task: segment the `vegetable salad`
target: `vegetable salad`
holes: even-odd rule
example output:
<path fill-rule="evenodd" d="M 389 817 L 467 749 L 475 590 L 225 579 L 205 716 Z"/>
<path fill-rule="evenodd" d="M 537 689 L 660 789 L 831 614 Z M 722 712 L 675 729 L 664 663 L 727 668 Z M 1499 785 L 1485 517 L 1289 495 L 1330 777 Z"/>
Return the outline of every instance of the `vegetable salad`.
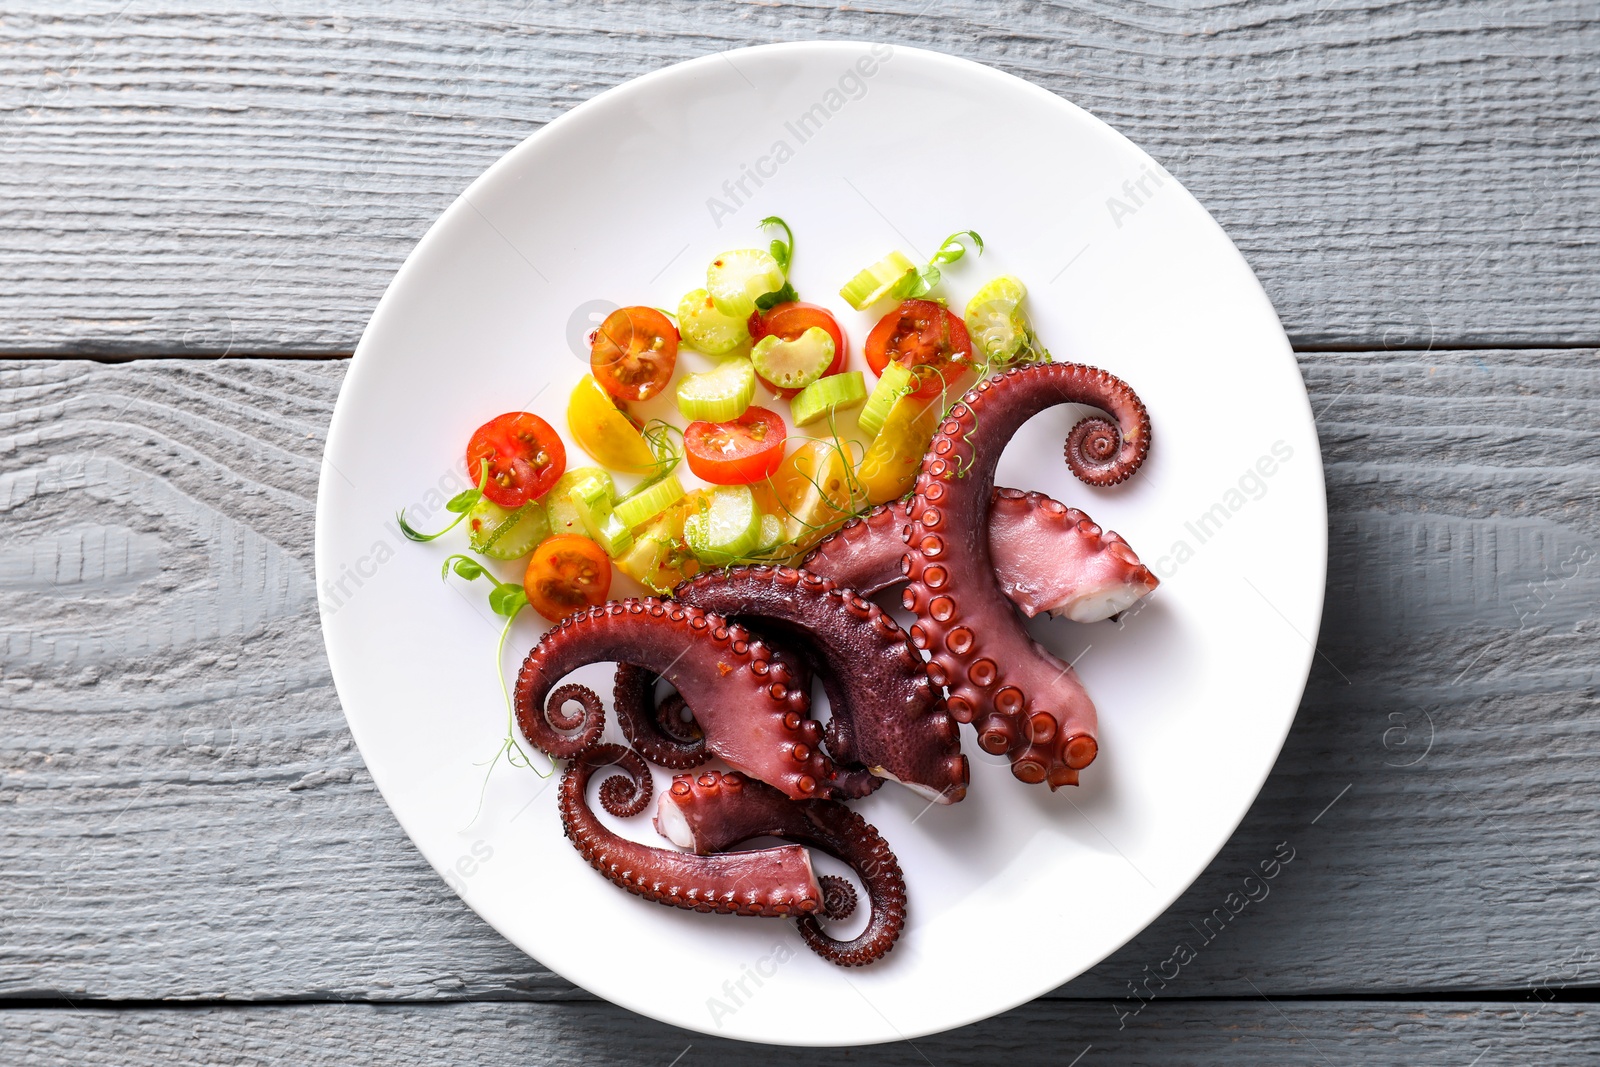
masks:
<path fill-rule="evenodd" d="M 976 231 L 953 233 L 922 266 L 896 250 L 847 281 L 838 296 L 853 309 L 883 312 L 860 346 L 864 366 L 851 367 L 851 339 L 827 307 L 802 300 L 789 279 L 796 240 L 788 224 L 773 216 L 761 228 L 783 232 L 765 247 L 727 250 L 708 263 L 704 286 L 684 294 L 671 311 L 643 304 L 616 309 L 590 336 L 590 370 L 566 399 L 566 431 L 584 454 L 573 467 L 557 429 L 533 412 L 509 412 L 490 420 L 471 434 L 464 456 L 477 484 L 447 503 L 455 521 L 433 534 L 415 530 L 400 516 L 401 530 L 414 541 L 432 541 L 465 523 L 468 549 L 445 560 L 444 574 L 491 582 L 490 605 L 509 622 L 527 605 L 552 622 L 609 597 L 614 569 L 661 595 L 702 568 L 755 562 L 792 563 L 849 518 L 908 493 L 943 413 L 979 373 L 1048 358 L 1026 319 L 1023 282 L 1007 275 L 987 281 L 959 315 L 937 293 L 943 270 L 984 246 Z M 640 420 L 631 407 L 667 393 L 675 400 L 678 419 Z M 522 586 L 497 581 L 473 556 L 525 563 Z M 709 367 L 679 374 L 678 357 L 683 349 L 699 353 Z M 619 493 L 616 475 L 637 477 L 637 484 Z"/>

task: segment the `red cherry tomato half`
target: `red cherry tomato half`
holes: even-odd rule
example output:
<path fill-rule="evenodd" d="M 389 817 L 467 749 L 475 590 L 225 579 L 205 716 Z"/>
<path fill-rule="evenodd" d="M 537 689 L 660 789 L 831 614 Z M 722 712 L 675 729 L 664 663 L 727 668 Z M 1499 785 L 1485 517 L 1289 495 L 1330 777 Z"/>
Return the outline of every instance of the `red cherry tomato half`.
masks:
<path fill-rule="evenodd" d="M 920 385 L 912 395 L 922 399 L 934 398 L 944 389 L 953 385 L 973 364 L 969 333 L 962 319 L 934 301 L 906 300 L 882 318 L 868 336 L 864 351 L 869 366 L 879 375 L 891 360 L 909 368 Z"/>
<path fill-rule="evenodd" d="M 591 338 L 591 366 L 595 378 L 610 395 L 629 401 L 651 399 L 665 388 L 674 370 L 680 337 L 677 330 L 666 316 L 652 307 L 634 306 L 619 309 L 607 316 Z"/>
<path fill-rule="evenodd" d="M 557 622 L 576 611 L 604 603 L 609 592 L 611 580 L 611 562 L 601 547 L 589 538 L 570 533 L 547 538 L 535 549 L 526 568 L 524 587 L 530 605 L 546 620 Z"/>
<path fill-rule="evenodd" d="M 747 325 L 753 342 L 769 335 L 775 335 L 786 341 L 796 340 L 810 327 L 821 327 L 830 334 L 834 343 L 834 358 L 822 376 L 839 373 L 847 361 L 848 339 L 832 314 L 820 306 L 804 302 L 789 302 L 776 305 L 765 312 L 753 312 Z M 799 393 L 799 389 L 779 389 L 760 379 L 762 383 L 782 398 L 791 399 Z"/>
<path fill-rule="evenodd" d="M 760 407 L 750 407 L 736 420 L 718 423 L 695 421 L 684 432 L 685 453 L 691 472 L 712 484 L 731 485 L 747 484 L 762 480 L 774 472 L 783 461 L 786 428 L 782 418 L 774 412 Z"/>
<path fill-rule="evenodd" d="M 472 436 L 466 450 L 467 469 L 475 484 L 481 475 L 483 463 L 487 460 L 489 467 L 483 495 L 497 505 L 511 510 L 541 497 L 566 470 L 566 452 L 559 435 L 544 419 L 527 412 L 512 412 L 501 415 L 480 427 Z"/>

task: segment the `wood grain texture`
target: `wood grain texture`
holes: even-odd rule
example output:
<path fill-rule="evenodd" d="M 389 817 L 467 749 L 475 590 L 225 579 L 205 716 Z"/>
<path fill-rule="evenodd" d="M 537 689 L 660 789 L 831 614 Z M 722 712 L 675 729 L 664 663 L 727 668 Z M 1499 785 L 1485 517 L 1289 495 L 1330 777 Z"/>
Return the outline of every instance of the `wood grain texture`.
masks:
<path fill-rule="evenodd" d="M 1273 0 L 1195 5 L 890 0 L 861 6 L 808 1 L 712 4 L 681 0 L 627 3 L 355 0 L 332 14 L 307 15 L 275 0 L 144 4 L 66 0 L 41 13 L 10 11 L 0 21 L 0 212 L 0 352 L 48 354 L 349 352 L 388 280 L 426 227 L 480 171 L 540 125 L 610 86 L 672 62 L 738 46 L 784 40 L 867 37 L 955 52 L 1017 74 L 1087 107 L 1149 150 L 1205 202 L 1252 262 L 1297 344 L 1380 348 L 1477 343 L 1600 343 L 1600 252 L 1591 227 L 1599 205 L 1600 20 L 1585 0 L 1375 3 L 1370 0 Z"/>
<path fill-rule="evenodd" d="M 324 660 L 311 581 L 312 500 L 325 427 L 345 364 L 336 362 L 167 360 L 115 365 L 44 361 L 0 368 L 0 987 L 0 997 L 106 998 L 550 999 L 579 995 L 481 924 L 416 854 L 375 791 L 347 734 Z M 1600 895 L 1596 894 L 1600 768 L 1595 706 L 1600 569 L 1595 557 L 1600 446 L 1600 368 L 1592 351 L 1322 354 L 1302 359 L 1325 447 L 1333 537 L 1322 650 L 1294 730 L 1260 799 L 1217 861 L 1160 921 L 1105 963 L 1054 995 L 1118 999 L 1126 1011 L 1155 994 L 1145 1018 L 1173 997 L 1512 988 L 1600 984 Z M 1267 897 L 1213 927 L 1205 922 L 1279 841 L 1297 853 Z M 1168 986 L 1142 984 L 1187 940 L 1197 955 Z"/>
<path fill-rule="evenodd" d="M 926 1038 L 861 1049 L 822 1050 L 750 1045 L 678 1030 L 603 1004 L 353 1005 L 269 1006 L 183 1010 L 0 1011 L 0 1039 L 16 1067 L 62 1063 L 140 1067 L 177 1063 L 342 1065 L 411 1063 L 485 1065 L 537 1063 L 542 1067 L 602 1063 L 633 1067 L 710 1067 L 759 1063 L 779 1067 L 810 1067 L 821 1059 L 835 1063 L 954 1067 L 1003 1063 L 1032 1067 L 1145 1067 L 1241 1067 L 1370 1063 L 1441 1067 L 1513 1062 L 1555 1067 L 1592 1064 L 1597 1031 L 1594 1006 L 1521 1002 L 1515 1004 L 1268 1002 L 1258 998 L 1247 1002 L 1175 1002 L 1122 1030 L 1106 1005 L 1036 1002 L 987 1022 Z"/>

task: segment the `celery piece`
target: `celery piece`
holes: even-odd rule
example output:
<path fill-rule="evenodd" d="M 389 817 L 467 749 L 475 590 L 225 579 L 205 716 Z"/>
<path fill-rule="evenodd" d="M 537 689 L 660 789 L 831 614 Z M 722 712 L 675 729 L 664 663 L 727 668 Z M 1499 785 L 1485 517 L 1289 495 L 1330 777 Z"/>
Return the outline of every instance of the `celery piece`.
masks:
<path fill-rule="evenodd" d="M 805 426 L 824 418 L 831 412 L 862 404 L 868 396 L 861 371 L 850 371 L 821 378 L 804 388 L 791 402 L 792 423 L 797 427 Z"/>

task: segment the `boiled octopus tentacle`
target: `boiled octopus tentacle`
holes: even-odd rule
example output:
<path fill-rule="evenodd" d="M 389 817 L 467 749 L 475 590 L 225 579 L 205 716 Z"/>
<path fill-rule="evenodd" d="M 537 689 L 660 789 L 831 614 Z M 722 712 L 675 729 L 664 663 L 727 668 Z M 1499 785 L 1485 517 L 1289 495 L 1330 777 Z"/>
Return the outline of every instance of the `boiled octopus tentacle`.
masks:
<path fill-rule="evenodd" d="M 866 928 L 855 938 L 844 942 L 826 934 L 814 914 L 802 915 L 797 922 L 803 940 L 822 957 L 841 966 L 861 966 L 879 959 L 891 949 L 906 926 L 906 887 L 899 863 L 877 830 L 844 804 L 834 801 L 791 801 L 777 791 L 736 773 L 707 772 L 696 776 L 678 775 L 658 803 L 655 826 L 670 841 L 701 854 L 726 854 L 726 850 L 757 837 L 771 836 L 815 847 L 851 866 L 865 886 L 871 911 Z"/>
<path fill-rule="evenodd" d="M 819 884 L 823 892 L 823 904 L 822 913 L 825 918 L 840 921 L 847 919 L 855 912 L 858 902 L 858 897 L 854 886 L 843 878 L 832 875 L 819 876 Z"/>
<path fill-rule="evenodd" d="M 551 746 L 545 750 L 551 755 L 563 758 L 570 758 L 598 743 L 604 726 L 605 716 L 604 707 L 598 695 L 590 688 L 577 684 L 567 684 L 557 688 L 550 693 L 545 706 L 545 720 L 556 730 L 577 732 L 564 735 L 550 732 L 547 736 Z M 583 709 L 580 715 L 571 715 L 565 710 L 568 703 L 576 703 Z"/>
<path fill-rule="evenodd" d="M 698 766 L 710 758 L 703 730 L 692 719 L 685 721 L 682 716 L 687 706 L 680 694 L 671 693 L 657 705 L 655 692 L 658 675 L 646 669 L 629 663 L 619 663 L 615 677 L 614 704 L 620 726 L 629 743 L 648 761 L 670 769 L 683 770 Z"/>
<path fill-rule="evenodd" d="M 614 702 L 620 727 L 631 745 L 650 762 L 675 770 L 691 769 L 703 763 L 713 755 L 705 746 L 704 733 L 681 694 L 670 691 L 657 702 L 655 694 L 658 675 L 634 664 L 619 664 L 614 682 Z M 811 672 L 804 660 L 785 649 L 767 644 L 773 660 L 782 663 L 792 675 L 790 687 L 810 693 Z"/>
<path fill-rule="evenodd" d="M 909 647 L 904 631 L 876 605 L 818 575 L 786 566 L 752 565 L 703 573 L 678 585 L 672 596 L 680 602 L 759 626 L 799 650 L 820 677 L 833 709 L 827 735 L 830 753 L 838 764 L 866 769 L 855 783 L 841 770 L 839 794 L 852 797 L 868 793 L 887 777 L 941 803 L 953 803 L 965 797 L 969 776 L 967 761 L 960 751 L 959 731 L 920 656 Z"/>
<path fill-rule="evenodd" d="M 908 583 L 901 602 L 919 618 L 909 629 L 913 645 L 930 653 L 929 672 L 935 683 L 947 686 L 949 710 L 958 720 L 975 723 L 982 748 L 1009 757 L 1014 775 L 1026 783 L 1048 782 L 1052 789 L 1073 783 L 1097 753 L 1095 708 L 1074 671 L 1031 639 L 995 576 L 986 522 L 999 455 L 1018 428 L 1040 410 L 1062 403 L 1086 404 L 1111 413 L 1115 423 L 1096 415 L 1081 421 L 1069 437 L 1067 463 L 1076 476 L 1092 485 L 1112 485 L 1132 475 L 1148 454 L 1151 424 L 1143 405 L 1129 386 L 1101 369 L 1055 362 L 1018 368 L 982 381 L 951 408 L 935 435 L 916 480 L 905 533 Z"/>
<path fill-rule="evenodd" d="M 601 824 L 586 802 L 587 787 L 594 774 L 613 764 L 624 773 L 601 781 L 601 803 L 615 814 L 637 814 L 648 804 L 652 790 L 648 768 L 636 754 L 621 746 L 602 743 L 571 759 L 563 772 L 559 790 L 559 805 L 564 831 L 586 861 L 608 879 L 629 892 L 655 902 L 689 910 L 772 917 L 809 916 L 822 910 L 824 897 L 806 848 L 793 844 L 746 852 L 704 856 L 648 846 L 620 837 Z"/>
<path fill-rule="evenodd" d="M 1086 514 L 1039 493 L 995 487 L 987 516 L 990 554 L 1002 590 L 1029 618 L 1045 612 L 1084 623 L 1110 618 L 1156 588 L 1159 582 L 1119 534 L 1101 529 Z M 807 556 L 800 566 L 869 596 L 905 579 L 902 563 L 906 548 L 901 532 L 910 520 L 908 500 L 879 506 L 830 535 Z"/>
<path fill-rule="evenodd" d="M 742 627 L 727 623 L 722 617 L 670 601 L 646 598 L 611 602 L 571 615 L 547 632 L 527 656 L 517 678 L 514 701 L 518 725 L 531 743 L 552 755 L 552 738 L 572 756 L 570 742 L 555 732 L 545 704 L 546 695 L 562 677 L 587 664 L 610 661 L 636 664 L 665 678 L 685 697 L 704 733 L 707 750 L 734 766 L 796 798 L 831 796 L 836 767 L 820 750 L 822 725 L 809 717 L 810 693 L 793 687 L 790 671 Z"/>

